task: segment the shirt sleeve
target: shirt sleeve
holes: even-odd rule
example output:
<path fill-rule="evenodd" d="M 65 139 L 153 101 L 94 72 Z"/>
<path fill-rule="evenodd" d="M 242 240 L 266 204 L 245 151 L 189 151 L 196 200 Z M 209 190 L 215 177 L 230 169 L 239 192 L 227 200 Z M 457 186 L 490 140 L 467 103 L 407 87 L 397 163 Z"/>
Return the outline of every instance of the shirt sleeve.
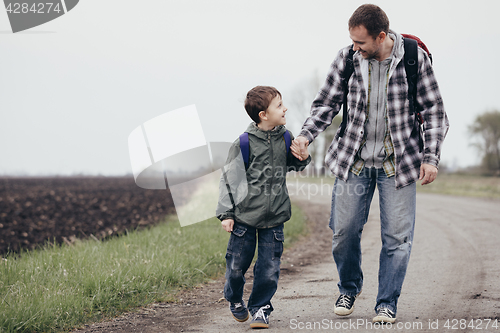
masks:
<path fill-rule="evenodd" d="M 432 165 L 438 168 L 440 157 L 441 146 L 447 133 L 449 126 L 448 118 L 444 108 L 443 102 L 430 60 L 426 52 L 419 48 L 419 57 L 424 60 L 420 62 L 417 86 L 417 104 L 420 109 L 423 118 L 424 134 L 424 152 L 423 163 Z"/>
<path fill-rule="evenodd" d="M 342 79 L 341 75 L 345 67 L 345 58 L 348 54 L 349 48 L 345 48 L 340 50 L 336 58 L 331 65 L 325 82 L 313 101 L 311 108 L 310 115 L 305 121 L 300 133 L 300 135 L 306 137 L 311 142 L 315 139 L 317 135 L 323 131 L 331 124 L 332 120 L 338 113 L 343 102 L 343 94 Z"/>

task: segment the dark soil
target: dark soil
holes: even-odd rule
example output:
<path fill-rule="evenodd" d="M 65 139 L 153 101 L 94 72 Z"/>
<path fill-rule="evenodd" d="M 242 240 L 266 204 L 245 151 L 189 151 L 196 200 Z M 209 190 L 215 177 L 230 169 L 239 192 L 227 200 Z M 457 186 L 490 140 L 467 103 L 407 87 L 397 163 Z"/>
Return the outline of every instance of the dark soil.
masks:
<path fill-rule="evenodd" d="M 162 220 L 164 216 L 175 212 L 172 199 L 168 190 L 145 190 L 136 185 L 132 176 L 128 177 L 63 177 L 41 178 L 0 178 L 0 255 L 9 252 L 18 252 L 22 249 L 32 249 L 47 242 L 70 243 L 76 238 L 96 237 L 100 239 L 123 233 L 127 230 L 133 230 L 137 228 L 156 224 Z"/>

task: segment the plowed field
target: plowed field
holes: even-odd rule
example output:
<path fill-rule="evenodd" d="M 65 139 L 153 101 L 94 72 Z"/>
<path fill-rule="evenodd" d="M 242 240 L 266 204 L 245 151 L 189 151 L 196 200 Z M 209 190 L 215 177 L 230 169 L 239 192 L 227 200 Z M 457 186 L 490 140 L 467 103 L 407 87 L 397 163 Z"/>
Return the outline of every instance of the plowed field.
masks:
<path fill-rule="evenodd" d="M 6 177 L 0 179 L 0 255 L 10 251 L 17 252 L 24 248 L 31 249 L 48 241 L 57 243 L 72 242 L 76 238 L 96 237 L 100 239 L 145 226 L 156 224 L 166 215 L 175 212 L 173 202 L 168 190 L 146 190 L 138 187 L 135 183 L 133 177 L 64 177 L 42 178 L 16 178 Z"/>

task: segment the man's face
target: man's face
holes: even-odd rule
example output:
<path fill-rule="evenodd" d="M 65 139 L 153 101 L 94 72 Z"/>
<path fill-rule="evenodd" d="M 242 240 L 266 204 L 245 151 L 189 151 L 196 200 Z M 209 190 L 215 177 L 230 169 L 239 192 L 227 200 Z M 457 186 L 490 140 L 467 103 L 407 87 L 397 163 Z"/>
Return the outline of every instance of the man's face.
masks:
<path fill-rule="evenodd" d="M 268 108 L 265 112 L 268 121 L 271 126 L 285 125 L 286 123 L 285 112 L 286 114 L 287 109 L 283 104 L 282 99 L 280 95 L 276 95 L 272 100 Z"/>
<path fill-rule="evenodd" d="M 369 34 L 366 28 L 362 25 L 349 29 L 350 37 L 353 42 L 353 50 L 359 52 L 363 58 L 367 59 L 376 58 L 380 51 L 381 47 L 383 41 L 380 35 L 375 39 L 371 36 Z"/>

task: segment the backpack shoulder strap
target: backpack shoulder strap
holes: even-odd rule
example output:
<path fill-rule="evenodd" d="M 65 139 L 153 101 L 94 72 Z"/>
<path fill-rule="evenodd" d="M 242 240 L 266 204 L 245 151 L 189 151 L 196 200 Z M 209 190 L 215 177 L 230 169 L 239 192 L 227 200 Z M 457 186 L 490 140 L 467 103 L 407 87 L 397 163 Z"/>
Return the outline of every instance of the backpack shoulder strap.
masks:
<path fill-rule="evenodd" d="M 405 39 L 407 38 L 415 40 L 417 42 L 418 46 L 422 48 L 428 55 L 432 65 L 433 61 L 432 55 L 424 42 L 419 38 L 414 35 L 408 34 L 401 34 Z"/>
<path fill-rule="evenodd" d="M 344 93 L 343 98 L 343 110 L 342 123 L 341 121 L 339 136 L 343 136 L 346 127 L 348 115 L 347 114 L 347 96 L 349 91 L 348 86 L 348 82 L 354 71 L 353 56 L 355 52 L 353 49 L 353 45 L 350 46 L 349 52 L 347 56 L 344 70 L 342 74 L 342 84 Z"/>
<path fill-rule="evenodd" d="M 346 59 L 346 64 L 343 72 L 342 75 L 343 84 L 346 85 L 354 70 L 353 61 L 353 57 L 355 52 L 353 49 L 353 45 L 351 45 L 347 56 Z"/>
<path fill-rule="evenodd" d="M 240 144 L 240 148 L 245 166 L 246 170 L 248 168 L 249 164 L 249 157 L 250 153 L 249 148 L 249 137 L 247 132 L 245 132 L 239 136 Z"/>
<path fill-rule="evenodd" d="M 239 136 L 240 144 L 240 148 L 245 166 L 246 169 L 248 169 L 249 163 L 249 157 L 250 153 L 249 144 L 249 136 L 247 132 L 245 132 Z M 286 154 L 288 155 L 290 149 L 291 143 L 291 137 L 290 133 L 287 129 L 283 135 L 283 139 L 285 143 L 286 149 Z"/>
<path fill-rule="evenodd" d="M 416 40 L 409 38 L 404 38 L 404 62 L 407 79 L 409 87 L 409 92 L 414 96 L 416 92 L 416 87 L 418 71 L 418 44 Z"/>
<path fill-rule="evenodd" d="M 411 38 L 404 38 L 404 63 L 408 86 L 408 96 L 410 104 L 410 111 L 414 113 L 417 112 L 416 107 L 417 84 L 418 76 L 418 46 L 417 41 Z"/>
<path fill-rule="evenodd" d="M 289 152 L 291 144 L 291 138 L 290 133 L 287 129 L 283 135 L 284 141 L 285 141 L 286 151 L 287 157 Z"/>
<path fill-rule="evenodd" d="M 423 148 L 422 129 L 423 119 L 420 113 L 416 106 L 417 85 L 418 75 L 418 43 L 415 39 L 406 37 L 404 39 L 404 63 L 408 86 L 408 96 L 409 102 L 410 112 L 414 113 L 416 121 L 419 123 L 419 151 L 422 152 Z"/>

